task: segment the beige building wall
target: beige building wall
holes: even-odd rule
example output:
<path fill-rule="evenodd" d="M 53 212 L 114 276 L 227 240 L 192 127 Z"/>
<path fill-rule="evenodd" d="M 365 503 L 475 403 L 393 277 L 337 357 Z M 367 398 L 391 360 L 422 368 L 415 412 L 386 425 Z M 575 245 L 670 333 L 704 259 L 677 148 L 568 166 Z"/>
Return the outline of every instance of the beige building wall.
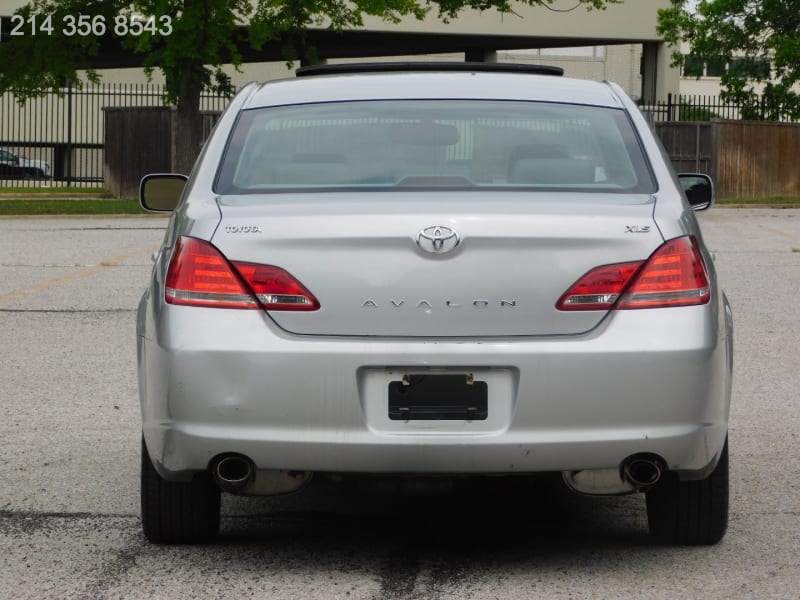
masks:
<path fill-rule="evenodd" d="M 542 6 L 514 5 L 512 14 L 503 14 L 494 10 L 480 11 L 470 10 L 462 12 L 459 17 L 448 24 L 442 24 L 432 12 L 423 22 L 410 17 L 404 18 L 398 26 L 375 18 L 365 19 L 365 28 L 378 31 L 400 30 L 414 32 L 445 32 L 455 34 L 506 35 L 524 35 L 583 39 L 590 37 L 600 40 L 626 40 L 661 41 L 656 32 L 657 9 L 670 6 L 670 0 L 627 0 L 623 3 L 610 5 L 604 10 L 586 10 L 582 5 L 570 11 L 577 4 L 577 0 L 556 0 L 549 9 Z"/>
<path fill-rule="evenodd" d="M 498 53 L 498 60 L 502 62 L 533 63 L 557 66 L 565 69 L 565 76 L 601 81 L 605 80 L 617 82 L 631 97 L 638 99 L 641 94 L 642 82 L 640 67 L 642 48 L 641 43 L 609 46 L 596 46 L 508 51 Z"/>
<path fill-rule="evenodd" d="M 552 65 L 565 68 L 565 76 L 598 80 L 607 80 L 619 83 L 628 94 L 635 98 L 641 95 L 641 77 L 639 70 L 642 48 L 639 43 L 617 46 L 604 46 L 498 52 L 497 61 L 502 62 Z M 289 69 L 284 62 L 243 64 L 239 73 L 230 66 L 226 70 L 238 88 L 251 81 L 264 81 L 293 76 L 296 64 Z M 103 83 L 139 83 L 147 81 L 141 69 L 117 69 L 102 72 Z M 388 56 L 369 60 L 395 61 L 412 60 L 450 61 L 464 61 L 464 53 L 450 53 L 409 57 Z M 164 79 L 160 72 L 154 72 L 152 83 L 163 83 Z M 363 59 L 336 59 L 330 63 L 358 62 Z"/>
<path fill-rule="evenodd" d="M 720 77 L 704 75 L 699 77 L 693 76 L 686 76 L 679 72 L 679 94 L 684 95 L 711 96 L 715 97 L 719 96 L 722 90 Z M 762 83 L 752 82 L 753 90 L 760 94 L 766 85 L 766 83 Z M 681 51 L 684 55 L 689 54 L 690 48 L 689 44 L 683 43 L 681 46 Z M 793 89 L 800 94 L 800 84 L 796 84 Z"/>
<path fill-rule="evenodd" d="M 600 81 L 607 80 L 619 83 L 632 98 L 638 99 L 641 94 L 642 77 L 639 71 L 642 49 L 640 43 L 623 45 L 531 50 L 501 51 L 496 55 L 499 62 L 553 65 L 564 68 L 566 76 Z M 265 81 L 293 76 L 294 70 L 299 65 L 295 64 L 288 68 L 285 62 L 244 64 L 238 72 L 230 66 L 226 71 L 238 88 L 251 81 Z M 141 69 L 117 69 L 102 71 L 103 83 L 141 83 L 147 81 Z M 409 57 L 405 56 L 391 56 L 367 59 L 371 61 L 406 61 L 410 60 L 453 61 L 464 61 L 464 53 L 450 53 Z M 158 71 L 153 74 L 152 83 L 164 84 L 164 77 Z M 358 62 L 363 59 L 333 59 L 330 63 Z"/>

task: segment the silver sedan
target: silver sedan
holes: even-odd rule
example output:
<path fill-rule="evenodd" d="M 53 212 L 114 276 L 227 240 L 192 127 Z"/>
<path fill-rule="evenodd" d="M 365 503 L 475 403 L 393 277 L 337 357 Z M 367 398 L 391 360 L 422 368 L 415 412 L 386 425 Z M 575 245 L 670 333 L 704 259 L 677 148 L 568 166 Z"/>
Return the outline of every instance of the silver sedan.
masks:
<path fill-rule="evenodd" d="M 142 513 L 145 535 L 155 543 L 206 542 L 218 534 L 220 494 L 278 494 L 296 491 L 315 479 L 385 476 L 426 481 L 486 474 L 512 476 L 559 471 L 568 487 L 581 494 L 646 493 L 650 531 L 659 543 L 714 544 L 725 535 L 728 517 L 728 424 L 732 363 L 732 318 L 693 212 L 713 204 L 713 185 L 705 175 L 674 175 L 643 115 L 617 85 L 564 78 L 553 68 L 439 63 L 329 66 L 300 69 L 296 78 L 246 87 L 232 100 L 189 176 L 157 174 L 143 179 L 141 199 L 146 209 L 175 211 L 138 312 L 139 383 L 142 413 Z"/>

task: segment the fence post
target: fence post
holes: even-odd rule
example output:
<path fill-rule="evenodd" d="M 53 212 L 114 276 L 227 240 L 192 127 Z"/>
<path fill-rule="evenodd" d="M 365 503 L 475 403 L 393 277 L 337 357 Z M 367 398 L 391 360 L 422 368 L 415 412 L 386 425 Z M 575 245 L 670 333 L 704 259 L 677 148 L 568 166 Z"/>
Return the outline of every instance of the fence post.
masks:
<path fill-rule="evenodd" d="M 726 182 L 720 181 L 719 174 L 719 156 L 720 152 L 719 145 L 720 130 L 719 132 L 720 123 L 717 119 L 710 122 L 711 132 L 711 145 L 710 174 L 716 186 L 718 198 L 720 193 L 725 187 Z"/>
<path fill-rule="evenodd" d="M 667 97 L 667 121 L 673 121 L 673 94 L 670 92 Z"/>
<path fill-rule="evenodd" d="M 66 152 L 66 187 L 71 187 L 72 177 L 72 156 L 73 152 L 72 143 L 72 112 L 73 90 L 72 81 L 67 79 L 67 138 L 65 154 Z"/>
<path fill-rule="evenodd" d="M 700 129 L 701 125 L 699 121 L 695 125 L 696 130 L 695 151 L 695 173 L 699 173 L 700 165 L 701 142 L 701 138 Z"/>

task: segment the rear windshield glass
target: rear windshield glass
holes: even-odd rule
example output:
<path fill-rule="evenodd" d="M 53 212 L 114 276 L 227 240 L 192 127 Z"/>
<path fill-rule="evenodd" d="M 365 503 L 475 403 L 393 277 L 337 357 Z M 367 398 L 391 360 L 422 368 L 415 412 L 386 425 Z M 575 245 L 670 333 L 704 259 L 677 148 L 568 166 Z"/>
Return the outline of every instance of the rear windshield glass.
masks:
<path fill-rule="evenodd" d="M 311 190 L 426 188 L 576 189 L 581 191 L 651 193 L 655 188 L 640 145 L 624 110 L 564 104 L 509 101 L 395 100 L 322 103 L 244 110 L 234 130 L 215 187 L 217 194 L 238 194 Z"/>

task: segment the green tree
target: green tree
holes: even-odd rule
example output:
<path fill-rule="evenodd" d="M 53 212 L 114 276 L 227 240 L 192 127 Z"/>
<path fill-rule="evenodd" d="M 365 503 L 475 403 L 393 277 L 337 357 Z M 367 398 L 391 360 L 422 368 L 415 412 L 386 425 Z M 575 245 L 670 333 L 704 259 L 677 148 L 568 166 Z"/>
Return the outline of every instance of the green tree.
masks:
<path fill-rule="evenodd" d="M 199 104 L 202 90 L 232 93 L 231 80 L 221 68 L 227 64 L 237 67 L 241 64 L 241 48 L 249 46 L 259 50 L 267 42 L 280 41 L 286 61 L 301 59 L 312 64 L 318 60 L 306 34 L 310 28 L 326 28 L 339 31 L 361 27 L 367 15 L 395 23 L 408 15 L 422 20 L 432 10 L 445 22 L 456 17 L 464 9 L 495 10 L 511 14 L 515 4 L 547 6 L 556 0 L 429 0 L 31 0 L 28 4 L 15 12 L 25 20 L 25 31 L 33 27 L 37 34 L 5 38 L 0 46 L 0 92 L 11 90 L 21 102 L 30 97 L 61 90 L 66 79 L 80 85 L 77 71 L 88 70 L 89 81 L 98 82 L 99 74 L 89 68 L 93 60 L 115 45 L 143 54 L 145 71 L 162 70 L 166 81 L 166 101 L 176 106 L 176 170 L 187 173 L 199 151 L 201 134 Z M 64 25 L 77 15 L 87 15 L 90 23 L 105 23 L 108 29 L 102 36 L 97 28 L 84 35 L 63 36 Z M 114 29 L 118 19 L 124 26 L 133 23 L 133 15 L 165 16 L 139 35 L 124 35 L 123 29 Z M 588 9 L 601 9 L 620 0 L 577 0 Z M 54 29 L 48 34 L 48 25 Z"/>
<path fill-rule="evenodd" d="M 659 11 L 658 31 L 666 41 L 676 45 L 686 41 L 690 47 L 690 60 L 694 63 L 714 64 L 721 62 L 729 66 L 721 72 L 722 99 L 742 105 L 742 118 L 778 120 L 784 116 L 800 120 L 800 98 L 794 89 L 800 78 L 800 0 L 701 0 L 692 11 L 687 5 L 687 0 L 672 0 L 672 6 Z M 683 64 L 687 59 L 678 51 L 673 54 L 675 66 Z M 759 94 L 755 82 L 763 84 L 763 91 Z M 765 68 L 768 62 L 772 68 Z"/>

